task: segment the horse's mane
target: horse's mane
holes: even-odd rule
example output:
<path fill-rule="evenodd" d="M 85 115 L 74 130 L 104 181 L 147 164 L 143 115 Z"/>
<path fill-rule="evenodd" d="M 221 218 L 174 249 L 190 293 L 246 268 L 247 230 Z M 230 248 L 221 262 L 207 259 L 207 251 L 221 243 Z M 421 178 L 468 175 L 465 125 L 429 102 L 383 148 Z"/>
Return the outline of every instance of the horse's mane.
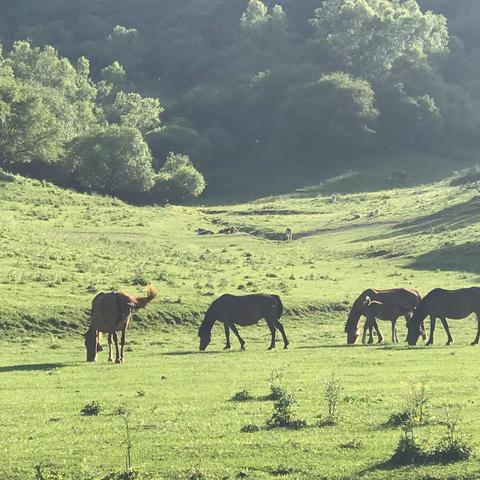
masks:
<path fill-rule="evenodd" d="M 198 334 L 201 338 L 204 334 L 210 333 L 216 320 L 214 313 L 215 301 L 210 305 L 210 306 L 206 312 L 203 320 L 199 327 Z"/>
<path fill-rule="evenodd" d="M 347 333 L 351 328 L 352 327 L 357 328 L 358 322 L 360 318 L 361 314 L 361 308 L 357 303 L 360 297 L 358 298 L 357 298 L 353 304 L 346 322 L 345 325 L 345 332 Z"/>

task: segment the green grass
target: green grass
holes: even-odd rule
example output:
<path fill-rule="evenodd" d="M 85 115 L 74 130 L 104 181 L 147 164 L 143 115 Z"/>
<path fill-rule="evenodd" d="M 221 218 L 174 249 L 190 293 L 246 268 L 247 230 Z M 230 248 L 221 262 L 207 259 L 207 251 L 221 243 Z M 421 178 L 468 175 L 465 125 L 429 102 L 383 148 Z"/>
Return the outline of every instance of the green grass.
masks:
<path fill-rule="evenodd" d="M 443 403 L 465 403 L 463 432 L 472 437 L 473 448 L 479 452 L 478 350 L 468 346 L 476 333 L 473 319 L 450 322 L 455 346 L 444 348 L 445 334 L 438 327 L 435 348 L 391 346 L 388 323 L 380 325 L 387 340 L 385 346 L 345 348 L 343 325 L 350 302 L 366 287 L 412 286 L 426 294 L 432 287 L 458 288 L 479 282 L 480 199 L 450 179 L 386 190 L 368 188 L 368 177 L 348 175 L 313 188 L 244 204 L 197 207 L 132 207 L 117 200 L 68 192 L 46 183 L 0 174 L 1 223 L 0 282 L 2 301 L 0 308 L 0 367 L 2 407 L 0 411 L 0 479 L 34 478 L 34 465 L 47 462 L 72 479 L 97 479 L 124 466 L 124 421 L 113 413 L 122 404 L 132 413 L 134 467 L 162 478 L 292 478 L 420 478 L 425 479 L 478 478 L 480 469 L 476 459 L 456 464 L 387 470 L 382 465 L 392 456 L 401 432 L 384 426 L 391 414 L 402 410 L 402 393 L 411 379 L 426 374 L 433 417 L 439 417 Z M 248 351 L 223 352 L 223 329 L 216 325 L 213 341 L 206 354 L 197 353 L 196 326 L 209 302 L 222 293 L 246 293 L 261 291 L 281 294 L 287 311 L 283 322 L 292 345 L 288 351 L 267 352 L 269 332 L 265 325 L 242 329 Z M 116 288 L 139 294 L 148 281 L 159 289 L 159 299 L 136 316 L 127 339 L 126 365 L 108 365 L 104 351 L 96 365 L 86 365 L 82 337 L 91 300 L 97 291 Z M 327 409 L 322 398 L 323 382 L 334 372 L 343 385 L 339 425 L 324 428 L 312 427 L 295 431 L 278 429 L 239 433 L 244 424 L 264 425 L 272 413 L 273 403 L 262 398 L 269 394 L 268 379 L 274 369 L 284 370 L 285 386 L 296 397 L 295 416 L 314 426 Z M 417 436 L 429 447 L 439 440 L 445 430 L 434 422 L 418 429 Z M 244 232 L 235 236 L 196 236 L 195 228 L 220 229 L 222 225 L 235 225 Z M 98 416 L 81 416 L 80 410 L 95 399 L 103 408 Z M 299 240 L 290 243 L 274 240 L 289 226 Z M 245 402 L 231 402 L 232 395 L 245 389 L 256 398 Z M 341 445 L 358 445 L 362 448 L 345 448 Z"/>

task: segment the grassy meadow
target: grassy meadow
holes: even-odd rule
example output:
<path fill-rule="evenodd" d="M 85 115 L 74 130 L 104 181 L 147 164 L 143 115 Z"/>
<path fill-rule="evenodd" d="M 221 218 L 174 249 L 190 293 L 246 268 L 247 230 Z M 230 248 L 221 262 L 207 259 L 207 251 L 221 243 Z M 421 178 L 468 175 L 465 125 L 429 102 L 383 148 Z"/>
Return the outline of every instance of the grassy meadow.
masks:
<path fill-rule="evenodd" d="M 391 414 L 401 411 L 409 383 L 425 376 L 432 421 L 416 430 L 417 440 L 430 447 L 443 436 L 442 405 L 455 402 L 464 405 L 460 430 L 478 454 L 480 449 L 478 348 L 469 347 L 477 326 L 473 318 L 450 322 L 454 345 L 445 348 L 446 335 L 438 324 L 433 348 L 391 345 L 389 323 L 379 322 L 386 341 L 383 345 L 346 347 L 343 327 L 350 304 L 364 288 L 415 287 L 425 294 L 433 287 L 457 288 L 479 283 L 480 203 L 477 192 L 464 189 L 447 163 L 435 170 L 435 183 L 428 183 L 421 175 L 403 185 L 391 185 L 382 171 L 376 184 L 368 174 L 351 172 L 285 195 L 260 199 L 247 203 L 183 207 L 134 207 L 115 199 L 70 192 L 43 182 L 0 173 L 1 236 L 0 265 L 0 370 L 2 407 L 0 411 L 0 479 L 35 478 L 35 465 L 51 465 L 50 475 L 40 467 L 36 478 L 100 479 L 125 467 L 124 421 L 114 412 L 120 405 L 127 408 L 133 433 L 132 448 L 133 467 L 156 478 L 175 479 L 283 479 L 404 479 L 480 478 L 478 457 L 460 463 L 392 468 L 386 464 L 400 439 L 401 430 L 384 425 Z M 267 352 L 270 334 L 265 324 L 240 330 L 247 342 L 247 352 L 240 352 L 233 336 L 231 352 L 223 352 L 224 334 L 220 324 L 213 329 L 213 341 L 206 353 L 199 353 L 196 329 L 209 302 L 224 292 L 239 293 L 263 292 L 280 294 L 287 310 L 283 322 L 291 343 L 288 351 Z M 147 283 L 154 283 L 160 296 L 149 308 L 136 314 L 127 338 L 126 364 L 108 365 L 104 351 L 96 364 L 86 364 L 81 334 L 86 329 L 91 298 L 100 290 L 119 289 L 140 294 Z M 280 373 L 284 387 L 296 397 L 295 414 L 309 425 L 301 430 L 275 429 L 246 433 L 239 432 L 246 424 L 264 425 L 272 413 L 272 401 L 266 399 L 272 372 Z M 338 425 L 320 428 L 315 424 L 326 411 L 323 383 L 334 373 L 341 386 Z M 233 224 L 242 232 L 237 235 L 197 236 L 196 228 L 218 229 Z M 102 406 L 99 416 L 81 416 L 82 407 L 95 400 Z M 255 398 L 246 402 L 232 402 L 230 397 L 246 388 Z M 295 242 L 278 241 L 286 227 L 294 229 Z M 399 337 L 405 338 L 405 324 L 399 321 Z"/>

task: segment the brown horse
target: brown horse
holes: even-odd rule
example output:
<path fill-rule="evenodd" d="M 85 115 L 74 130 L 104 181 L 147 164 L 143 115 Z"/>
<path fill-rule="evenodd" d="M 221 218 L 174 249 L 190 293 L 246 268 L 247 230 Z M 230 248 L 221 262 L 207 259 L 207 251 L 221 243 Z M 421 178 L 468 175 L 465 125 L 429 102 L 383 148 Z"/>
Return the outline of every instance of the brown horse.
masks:
<path fill-rule="evenodd" d="M 415 345 L 418 340 L 421 322 L 428 316 L 430 316 L 430 336 L 427 345 L 432 345 L 433 341 L 436 319 L 439 317 L 447 334 L 447 346 L 452 343 L 453 339 L 450 333 L 448 324 L 446 319 L 462 319 L 475 312 L 477 319 L 477 333 L 472 345 L 478 344 L 480 337 L 480 287 L 472 287 L 455 290 L 448 290 L 437 288 L 428 293 L 418 306 L 411 320 L 408 324 L 408 328 L 407 341 L 409 345 Z"/>
<path fill-rule="evenodd" d="M 361 316 L 364 303 L 367 297 L 374 301 L 377 301 L 386 304 L 392 304 L 404 306 L 413 310 L 419 303 L 422 297 L 418 291 L 413 289 L 399 288 L 394 289 L 382 290 L 368 289 L 361 293 L 359 297 L 354 302 L 350 311 L 345 327 L 345 333 L 347 333 L 347 344 L 352 345 L 355 343 L 359 335 L 358 324 Z M 372 326 L 376 330 L 380 340 L 381 336 L 377 323 L 375 319 Z"/>
<path fill-rule="evenodd" d="M 396 327 L 396 323 L 399 317 L 402 316 L 406 318 L 407 325 L 411 318 L 412 308 L 396 304 L 385 304 L 377 301 L 373 301 L 367 296 L 363 306 L 362 313 L 366 318 L 363 330 L 362 342 L 365 346 L 367 330 L 370 330 L 369 344 L 373 343 L 372 328 L 376 320 L 377 319 L 389 321 L 391 322 L 392 332 L 392 343 L 399 343 L 398 338 L 398 333 Z M 426 337 L 422 322 L 420 327 L 422 336 L 425 340 Z M 383 341 L 383 338 L 378 330 L 379 339 L 379 343 Z"/>
<path fill-rule="evenodd" d="M 108 333 L 109 353 L 108 361 L 112 361 L 112 337 L 115 344 L 116 355 L 115 359 L 115 363 L 123 363 L 124 359 L 124 348 L 126 336 L 126 331 L 129 325 L 133 311 L 138 309 L 145 308 L 157 295 L 156 289 L 152 286 L 146 287 L 147 297 L 138 297 L 121 292 L 114 291 L 106 293 L 102 292 L 96 295 L 92 302 L 90 326 L 85 335 L 85 344 L 87 352 L 87 361 L 92 362 L 96 360 L 97 353 L 102 350 L 99 342 L 101 333 Z M 121 349 L 119 353 L 117 332 L 121 331 Z"/>
<path fill-rule="evenodd" d="M 242 350 L 245 350 L 245 342 L 241 337 L 235 325 L 248 326 L 256 324 L 263 318 L 266 320 L 271 333 L 271 343 L 269 349 L 275 348 L 275 333 L 278 328 L 283 338 L 285 350 L 289 343 L 283 327 L 279 320 L 283 312 L 283 305 L 278 295 L 256 294 L 237 296 L 228 294 L 224 294 L 212 302 L 206 313 L 203 321 L 199 328 L 198 335 L 200 338 L 200 350 L 204 351 L 211 341 L 211 331 L 216 320 L 224 324 L 226 340 L 225 349 L 230 349 L 230 328 L 238 339 Z"/>

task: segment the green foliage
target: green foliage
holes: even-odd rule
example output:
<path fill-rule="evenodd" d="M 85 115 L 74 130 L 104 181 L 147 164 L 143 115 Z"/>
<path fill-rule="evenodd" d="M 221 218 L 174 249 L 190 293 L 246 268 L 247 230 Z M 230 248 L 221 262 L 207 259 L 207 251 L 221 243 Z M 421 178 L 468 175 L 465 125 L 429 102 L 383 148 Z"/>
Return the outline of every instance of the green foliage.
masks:
<path fill-rule="evenodd" d="M 236 393 L 231 397 L 231 401 L 239 402 L 243 402 L 251 400 L 254 398 L 251 394 L 247 389 L 244 389 Z"/>
<path fill-rule="evenodd" d="M 188 156 L 176 154 L 172 152 L 168 156 L 166 161 L 162 168 L 158 172 L 152 194 L 155 199 L 166 201 L 179 201 L 197 197 L 204 191 L 206 184 L 203 175 L 195 169 Z"/>
<path fill-rule="evenodd" d="M 74 174 L 80 184 L 87 188 L 102 192 L 115 194 L 144 192 L 150 190 L 154 184 L 154 173 L 152 165 L 152 158 L 148 146 L 144 141 L 141 134 L 136 128 L 112 125 L 111 126 L 88 133 L 74 141 L 71 146 L 70 157 Z"/>
<path fill-rule="evenodd" d="M 332 426 L 338 423 L 339 419 L 338 404 L 340 400 L 340 395 L 342 391 L 342 386 L 340 382 L 336 379 L 335 374 L 332 374 L 331 377 L 324 382 L 324 399 L 327 405 L 327 415 L 323 417 L 319 420 L 317 424 L 321 427 L 326 426 Z"/>
<path fill-rule="evenodd" d="M 102 410 L 102 408 L 99 402 L 95 400 L 85 405 L 81 410 L 81 414 L 84 416 L 98 416 Z"/>

